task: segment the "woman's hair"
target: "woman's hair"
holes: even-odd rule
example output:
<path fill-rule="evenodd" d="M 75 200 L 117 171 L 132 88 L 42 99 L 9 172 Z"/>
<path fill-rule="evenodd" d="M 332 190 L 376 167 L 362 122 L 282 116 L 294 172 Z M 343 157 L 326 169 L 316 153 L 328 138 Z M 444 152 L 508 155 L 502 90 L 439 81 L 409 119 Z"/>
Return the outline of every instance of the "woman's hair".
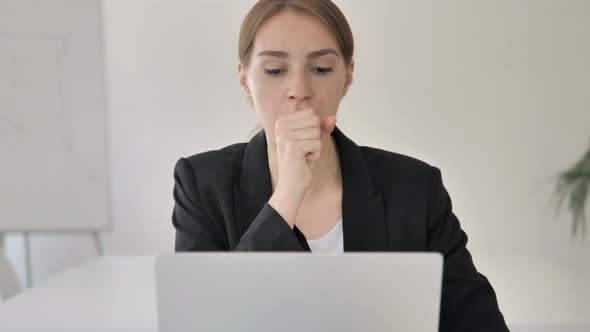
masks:
<path fill-rule="evenodd" d="M 348 23 L 345 17 L 338 7 L 330 0 L 259 0 L 251 9 L 244 19 L 241 26 L 239 37 L 239 59 L 246 68 L 250 60 L 250 55 L 256 34 L 259 28 L 264 22 L 275 14 L 287 9 L 292 9 L 298 12 L 309 14 L 320 20 L 335 38 L 337 42 L 344 60 L 345 65 L 349 65 L 352 60 L 354 48 L 354 44 L 352 32 Z"/>

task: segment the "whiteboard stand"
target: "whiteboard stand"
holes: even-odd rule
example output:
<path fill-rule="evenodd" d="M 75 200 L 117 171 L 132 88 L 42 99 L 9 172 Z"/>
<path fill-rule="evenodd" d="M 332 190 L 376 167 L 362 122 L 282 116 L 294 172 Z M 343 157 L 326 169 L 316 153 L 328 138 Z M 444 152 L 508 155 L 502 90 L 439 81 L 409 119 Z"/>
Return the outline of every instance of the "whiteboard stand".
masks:
<path fill-rule="evenodd" d="M 32 267 L 31 254 L 30 237 L 28 232 L 24 232 L 26 233 L 23 233 L 24 247 L 25 260 L 26 282 L 26 287 L 28 288 L 32 287 Z"/>
<path fill-rule="evenodd" d="M 32 268 L 31 250 L 30 239 L 30 232 L 23 232 L 24 246 L 25 259 L 26 279 L 26 287 L 29 288 L 33 287 Z M 100 239 L 98 230 L 90 231 L 93 238 L 96 251 L 98 256 L 103 256 L 103 248 Z M 0 241 L 0 245 L 2 244 Z"/>
<path fill-rule="evenodd" d="M 103 254 L 103 249 L 102 244 L 100 240 L 99 234 L 100 233 L 96 230 L 92 232 L 92 233 L 94 240 L 97 254 L 99 255 L 97 256 L 102 256 Z"/>
<path fill-rule="evenodd" d="M 10 297 L 19 293 L 21 289 L 20 285 L 17 279 L 16 274 L 12 266 L 7 258 L 4 253 L 4 233 L 0 232 L 0 302 Z"/>

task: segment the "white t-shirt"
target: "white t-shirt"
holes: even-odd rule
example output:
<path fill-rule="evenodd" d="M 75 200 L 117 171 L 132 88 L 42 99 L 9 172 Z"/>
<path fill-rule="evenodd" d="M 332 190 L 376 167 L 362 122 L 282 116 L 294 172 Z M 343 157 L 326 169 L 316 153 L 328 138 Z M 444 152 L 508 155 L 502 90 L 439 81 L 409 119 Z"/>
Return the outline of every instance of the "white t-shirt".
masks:
<path fill-rule="evenodd" d="M 322 238 L 314 240 L 307 240 L 312 253 L 343 253 L 343 237 L 342 218 L 339 223 L 334 226 L 329 232 L 325 234 Z"/>

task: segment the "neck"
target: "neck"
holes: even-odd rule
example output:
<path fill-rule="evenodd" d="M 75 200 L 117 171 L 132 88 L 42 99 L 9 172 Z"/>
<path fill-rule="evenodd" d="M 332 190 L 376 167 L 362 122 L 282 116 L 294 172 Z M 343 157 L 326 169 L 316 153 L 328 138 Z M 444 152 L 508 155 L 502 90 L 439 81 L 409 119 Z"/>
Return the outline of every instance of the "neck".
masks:
<path fill-rule="evenodd" d="M 333 138 L 330 134 L 326 136 L 322 149 L 321 156 L 312 172 L 313 176 L 313 181 L 306 193 L 306 196 L 323 192 L 341 184 L 341 179 L 339 159 L 335 143 Z M 267 136 L 267 147 L 269 166 L 273 191 L 273 193 L 276 187 L 278 179 L 278 172 L 277 149 L 274 137 Z"/>

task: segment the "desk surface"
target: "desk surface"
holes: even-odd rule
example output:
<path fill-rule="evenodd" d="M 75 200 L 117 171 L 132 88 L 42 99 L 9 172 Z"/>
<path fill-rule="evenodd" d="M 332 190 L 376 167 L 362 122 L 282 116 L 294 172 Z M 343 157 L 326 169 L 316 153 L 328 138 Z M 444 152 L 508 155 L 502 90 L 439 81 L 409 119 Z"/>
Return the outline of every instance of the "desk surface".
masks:
<path fill-rule="evenodd" d="M 4 328 L 25 328 L 29 331 L 40 331 L 49 328 L 56 330 L 87 331 L 156 331 L 157 322 L 156 317 L 154 256 L 149 257 L 105 257 L 69 269 L 3 303 L 0 302 L 0 332 Z"/>
<path fill-rule="evenodd" d="M 157 320 L 154 264 L 155 256 L 136 257 L 132 256 L 105 257 L 71 268 L 40 284 L 33 288 L 29 289 L 5 302 L 0 302 L 0 331 L 7 331 L 18 327 L 20 332 L 47 331 L 84 331 L 153 332 L 157 331 Z M 514 332 L 590 332 L 590 326 L 538 325 L 522 325 L 514 324 L 509 328 Z"/>

